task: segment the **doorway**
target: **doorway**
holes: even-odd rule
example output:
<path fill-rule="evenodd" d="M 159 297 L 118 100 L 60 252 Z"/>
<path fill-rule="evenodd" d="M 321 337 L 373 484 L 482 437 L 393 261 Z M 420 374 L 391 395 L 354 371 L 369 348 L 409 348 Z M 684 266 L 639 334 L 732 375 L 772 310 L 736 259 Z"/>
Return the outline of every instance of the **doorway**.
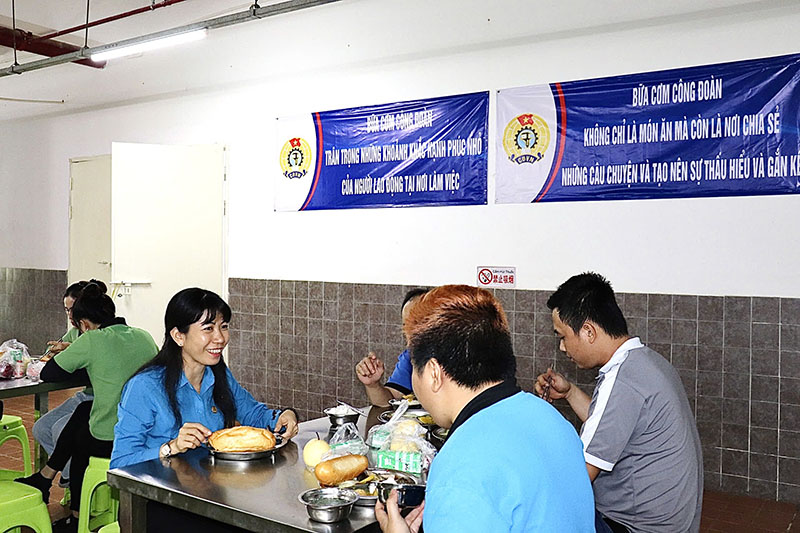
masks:
<path fill-rule="evenodd" d="M 75 203 L 71 203 L 72 219 L 91 219 L 108 206 L 109 215 L 102 220 L 70 225 L 70 281 L 95 277 L 107 282 L 119 316 L 125 317 L 129 325 L 147 330 L 160 346 L 164 335 L 163 317 L 167 302 L 180 289 L 196 286 L 211 290 L 225 297 L 225 243 L 226 192 L 225 149 L 219 145 L 180 146 L 124 143 L 112 143 L 112 155 L 71 160 L 71 168 L 96 160 L 97 172 L 109 186 L 107 192 L 101 186 L 87 186 L 75 191 Z M 106 259 L 96 255 L 92 248 L 105 239 L 108 243 Z M 88 268 L 108 266 L 104 274 Z M 77 244 L 73 250 L 73 233 Z"/>

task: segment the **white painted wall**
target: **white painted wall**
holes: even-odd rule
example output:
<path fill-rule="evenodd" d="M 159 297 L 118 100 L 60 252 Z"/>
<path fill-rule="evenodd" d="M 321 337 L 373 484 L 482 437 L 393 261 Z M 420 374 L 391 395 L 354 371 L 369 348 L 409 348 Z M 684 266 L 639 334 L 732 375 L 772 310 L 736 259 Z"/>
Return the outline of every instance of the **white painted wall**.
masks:
<path fill-rule="evenodd" d="M 522 85 L 653 70 L 799 52 L 800 7 L 794 2 L 704 2 L 702 12 L 691 2 L 540 2 L 467 0 L 407 1 L 400 12 L 390 11 L 391 0 L 347 1 L 327 8 L 211 33 L 207 45 L 217 47 L 206 63 L 189 59 L 190 70 L 180 70 L 176 53 L 165 55 L 153 83 L 166 83 L 172 96 L 64 115 L 0 123 L 0 218 L 0 266 L 66 269 L 67 256 L 68 158 L 110 152 L 111 141 L 185 144 L 222 142 L 229 147 L 230 213 L 229 276 L 241 277 L 412 284 L 474 283 L 477 264 L 517 265 L 519 288 L 550 289 L 577 271 L 592 269 L 606 274 L 620 291 L 800 297 L 800 254 L 794 233 L 800 224 L 800 197 L 764 197 L 363 210 L 274 214 L 270 171 L 277 155 L 268 151 L 276 117 L 321 110 Z M 142 62 L 154 59 L 134 58 L 116 74 L 125 84 L 119 91 L 130 91 Z M 198 90 L 197 69 L 212 70 L 218 86 Z M 244 65 L 235 51 L 227 59 L 217 50 L 238 48 L 248 58 Z M 523 11 L 502 10 L 513 5 Z"/>

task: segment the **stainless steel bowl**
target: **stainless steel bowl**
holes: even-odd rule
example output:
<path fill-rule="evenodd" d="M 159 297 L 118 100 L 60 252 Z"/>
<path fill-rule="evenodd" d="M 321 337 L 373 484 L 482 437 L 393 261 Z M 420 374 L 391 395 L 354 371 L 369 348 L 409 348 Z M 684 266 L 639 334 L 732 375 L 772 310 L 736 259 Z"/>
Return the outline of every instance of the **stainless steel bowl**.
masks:
<path fill-rule="evenodd" d="M 356 424 L 360 415 L 358 413 L 354 412 L 344 415 L 337 415 L 330 412 L 333 408 L 328 408 L 323 411 L 325 415 L 329 417 L 331 425 L 336 426 L 340 426 L 348 422 Z"/>
<path fill-rule="evenodd" d="M 385 503 L 389 497 L 392 490 L 395 489 L 398 493 L 398 507 L 415 507 L 421 504 L 425 497 L 425 485 L 419 484 L 398 484 L 390 482 L 380 482 L 378 485 L 378 498 L 380 502 Z"/>
<path fill-rule="evenodd" d="M 311 520 L 326 523 L 334 523 L 348 518 L 352 510 L 354 504 L 359 498 L 358 494 L 352 489 L 328 488 L 310 489 L 300 494 L 298 498 L 306 507 L 309 516 Z"/>

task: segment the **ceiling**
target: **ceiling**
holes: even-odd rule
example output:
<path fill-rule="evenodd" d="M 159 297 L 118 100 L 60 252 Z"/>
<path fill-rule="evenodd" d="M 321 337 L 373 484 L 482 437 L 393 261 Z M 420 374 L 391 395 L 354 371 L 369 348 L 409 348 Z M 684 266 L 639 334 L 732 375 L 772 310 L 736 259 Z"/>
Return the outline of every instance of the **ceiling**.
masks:
<path fill-rule="evenodd" d="M 222 16 L 248 10 L 253 3 L 240 0 L 172 0 L 173 4 L 161 6 L 164 0 L 89 0 L 89 21 L 96 21 L 145 7 L 151 10 L 88 28 L 88 41 L 86 30 L 80 29 L 68 34 L 56 36 L 53 40 L 79 47 L 85 46 L 94 47 Z M 90 103 L 89 99 L 79 95 L 79 91 L 94 87 L 95 93 L 91 101 L 102 104 L 104 99 L 100 93 L 105 80 L 114 80 L 118 75 L 110 65 L 101 70 L 71 63 L 0 79 L 0 120 L 6 120 L 63 111 Z M 15 12 L 16 28 L 38 37 L 86 24 L 87 0 L 60 0 L 56 2 L 16 1 Z M 0 27 L 12 28 L 12 1 L 0 1 Z M 0 45 L 0 70 L 9 67 L 15 63 L 14 49 Z M 21 65 L 34 61 L 43 60 L 45 56 L 23 51 L 16 51 L 16 62 Z M 260 0 L 259 5 L 263 7 L 280 2 L 274 0 Z M 49 103 L 15 102 L 10 99 L 41 100 Z"/>
<path fill-rule="evenodd" d="M 252 3 L 239 0 L 184 0 L 177 3 L 90 28 L 88 34 L 89 47 L 99 45 L 191 23 L 247 9 Z M 56 2 L 46 2 L 16 1 L 16 28 L 38 35 L 43 35 L 85 24 L 87 4 L 86 0 L 60 0 Z M 162 4 L 162 0 L 89 0 L 89 21 L 95 21 L 137 9 Z M 12 27 L 12 4 L 9 0 L 0 3 L 0 26 Z M 60 41 L 79 46 L 84 44 L 86 30 L 78 30 L 72 33 L 54 38 Z M 13 49 L 0 46 L 0 68 L 11 65 L 14 60 Z M 42 59 L 39 55 L 21 52 L 17 59 L 19 63 Z M 260 5 L 268 5 L 276 2 L 262 1 Z"/>
<path fill-rule="evenodd" d="M 452 54 L 467 50 L 542 40 L 563 39 L 580 34 L 605 34 L 658 24 L 714 24 L 723 18 L 738 20 L 750 13 L 774 13 L 777 21 L 784 13 L 800 11 L 797 0 L 674 0 L 667 2 L 652 0 L 607 0 L 599 3 L 586 0 L 551 0 L 533 3 L 529 0 L 403 0 L 344 0 L 302 11 L 302 16 L 280 15 L 281 24 L 271 24 L 268 19 L 210 31 L 202 42 L 108 62 L 104 70 L 70 63 L 0 78 L 0 122 L 40 116 L 65 114 L 196 91 L 236 86 L 242 83 L 339 68 L 346 64 L 380 68 L 393 60 L 421 60 L 434 54 Z M 239 0 L 170 0 L 178 3 L 88 29 L 88 46 L 93 47 L 246 10 L 253 4 Z M 16 0 L 17 27 L 39 36 L 86 23 L 86 0 Z M 90 22 L 154 4 L 159 5 L 165 0 L 90 0 Z M 11 0 L 1 0 L 0 5 L 0 26 L 11 27 Z M 54 39 L 78 46 L 85 44 L 83 29 Z M 14 56 L 12 49 L 0 45 L 0 70 L 13 65 Z M 16 57 L 21 65 L 43 57 L 22 51 Z M 261 8 L 282 2 L 274 0 L 258 0 Z M 286 51 L 304 51 L 299 60 Z M 41 100 L 50 102 L 18 102 L 9 99 Z M 459 7 L 459 17 L 452 16 L 454 5 Z M 305 0 L 283 0 L 293 3 Z"/>

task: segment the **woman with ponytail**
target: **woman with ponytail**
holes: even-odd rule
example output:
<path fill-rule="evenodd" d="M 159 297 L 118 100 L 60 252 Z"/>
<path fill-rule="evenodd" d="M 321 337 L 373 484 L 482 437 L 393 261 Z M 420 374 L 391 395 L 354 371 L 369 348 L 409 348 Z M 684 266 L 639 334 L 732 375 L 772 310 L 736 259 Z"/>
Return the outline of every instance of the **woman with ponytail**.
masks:
<path fill-rule="evenodd" d="M 90 385 L 46 413 L 34 423 L 32 430 L 34 438 L 45 450 L 49 456 L 53 455 L 58 440 L 64 428 L 81 404 L 93 401 L 93 392 Z M 107 292 L 106 285 L 101 281 L 92 279 L 78 281 L 68 286 L 63 296 L 64 309 L 70 326 L 66 333 L 57 341 L 49 341 L 47 350 L 41 361 L 46 362 L 65 349 L 78 338 L 80 331 L 72 325 L 72 308 L 74 303 L 88 283 L 94 282 L 103 292 Z M 70 461 L 67 461 L 61 472 L 60 486 L 69 487 L 69 479 Z M 73 374 L 73 378 L 81 383 L 88 383 L 88 376 L 85 370 L 81 370 Z M 87 425 L 90 405 L 82 407 L 82 416 L 80 423 Z M 77 418 L 72 425 L 79 423 Z"/>
<path fill-rule="evenodd" d="M 165 342 L 155 358 L 136 373 L 125 386 L 119 406 L 111 466 L 116 468 L 160 457 L 164 458 L 201 446 L 212 432 L 239 423 L 282 432 L 285 439 L 297 435 L 297 417 L 292 409 L 276 410 L 256 401 L 234 378 L 222 358 L 222 352 L 229 340 L 228 324 L 231 318 L 231 308 L 216 293 L 198 288 L 188 288 L 177 293 L 168 304 L 165 315 Z"/>
<path fill-rule="evenodd" d="M 38 487 L 43 493 L 46 502 L 49 497 L 49 489 L 56 472 L 60 471 L 71 456 L 70 489 L 73 514 L 79 509 L 81 487 L 90 456 L 110 457 L 114 436 L 114 426 L 117 421 L 117 407 L 123 386 L 133 373 L 156 354 L 158 348 L 148 332 L 127 325 L 123 317 L 117 317 L 114 302 L 106 293 L 105 284 L 91 280 L 82 290 L 72 305 L 71 321 L 81 334 L 67 348 L 48 361 L 40 375 L 42 381 L 64 381 L 70 379 L 73 373 L 85 368 L 94 391 L 94 401 L 82 403 L 62 431 L 53 454 L 42 471 L 20 481 Z M 74 517 L 69 517 L 55 529 L 71 530 L 78 524 Z M 85 409 L 90 404 L 88 424 L 77 422 Z"/>

